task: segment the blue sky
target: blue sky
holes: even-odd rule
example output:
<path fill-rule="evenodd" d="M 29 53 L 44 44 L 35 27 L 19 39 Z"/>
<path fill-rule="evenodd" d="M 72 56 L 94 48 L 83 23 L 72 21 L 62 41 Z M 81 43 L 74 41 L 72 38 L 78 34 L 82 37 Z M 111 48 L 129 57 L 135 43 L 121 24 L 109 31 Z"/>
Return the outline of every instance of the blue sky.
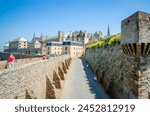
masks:
<path fill-rule="evenodd" d="M 15 38 L 23 36 L 28 40 L 31 40 L 34 32 L 35 32 L 36 36 L 40 36 L 41 34 L 53 36 L 57 34 L 57 31 L 63 31 L 66 33 L 71 30 L 72 31 L 81 30 L 85 30 L 88 32 L 102 31 L 105 36 L 107 32 L 108 23 L 110 26 L 110 30 L 111 34 L 115 34 L 120 32 L 120 24 L 122 20 L 137 11 L 142 11 L 150 13 L 150 0 L 0 0 L 0 51 L 2 50 L 4 43 Z"/>

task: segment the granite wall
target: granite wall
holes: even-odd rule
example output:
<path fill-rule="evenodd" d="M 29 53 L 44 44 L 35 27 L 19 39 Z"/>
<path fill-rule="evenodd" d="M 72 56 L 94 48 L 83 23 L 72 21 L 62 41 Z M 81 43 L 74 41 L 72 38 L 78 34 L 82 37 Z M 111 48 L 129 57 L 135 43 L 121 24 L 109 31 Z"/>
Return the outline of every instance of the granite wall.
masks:
<path fill-rule="evenodd" d="M 133 74 L 135 74 L 134 70 L 132 67 L 132 63 L 136 63 L 133 58 L 132 62 L 130 58 L 129 62 L 127 58 L 125 58 L 124 54 L 121 49 L 120 46 L 114 46 L 116 47 L 112 47 L 105 49 L 87 49 L 85 59 L 86 57 L 87 61 L 91 67 L 98 79 L 99 83 L 101 83 L 104 89 L 108 94 L 111 98 L 126 99 L 134 99 L 139 97 L 135 94 L 138 90 L 137 86 L 131 83 L 133 78 L 132 79 Z M 129 74 L 129 76 L 125 76 L 128 74 Z"/>
<path fill-rule="evenodd" d="M 150 41 L 149 42 L 150 34 L 150 14 L 143 12 L 139 11 L 137 12 L 125 19 L 121 22 L 121 44 L 134 43 L 149 43 Z"/>
<path fill-rule="evenodd" d="M 30 63 L 22 65 L 18 67 L 7 69 L 0 71 L 0 98 L 3 99 L 26 99 L 24 98 L 31 99 L 46 99 L 44 98 L 50 99 L 59 98 L 64 84 L 65 83 L 65 79 L 67 75 L 67 74 L 68 69 L 66 68 L 70 66 L 71 60 L 69 56 L 59 56 L 61 57 L 46 60 L 42 60 L 35 62 Z"/>
<path fill-rule="evenodd" d="M 142 56 L 140 59 L 140 66 L 139 77 L 140 75 L 139 82 L 139 89 L 138 94 L 139 92 L 139 98 L 147 99 L 148 97 L 150 100 L 150 56 Z"/>

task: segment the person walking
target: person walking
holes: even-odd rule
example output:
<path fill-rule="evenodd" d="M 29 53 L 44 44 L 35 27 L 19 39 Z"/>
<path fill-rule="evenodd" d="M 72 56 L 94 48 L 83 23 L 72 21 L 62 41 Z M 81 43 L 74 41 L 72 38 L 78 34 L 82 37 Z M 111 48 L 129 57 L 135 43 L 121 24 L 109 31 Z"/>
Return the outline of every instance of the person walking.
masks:
<path fill-rule="evenodd" d="M 14 64 L 15 58 L 13 54 L 10 54 L 10 55 L 7 60 L 7 68 L 13 68 L 14 66 Z"/>

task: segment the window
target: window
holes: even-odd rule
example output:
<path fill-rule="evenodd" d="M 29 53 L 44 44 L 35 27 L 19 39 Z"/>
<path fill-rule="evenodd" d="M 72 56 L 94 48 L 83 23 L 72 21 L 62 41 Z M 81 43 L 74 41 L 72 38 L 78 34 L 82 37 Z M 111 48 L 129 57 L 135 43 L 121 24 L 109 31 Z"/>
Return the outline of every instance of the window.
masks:
<path fill-rule="evenodd" d="M 149 16 L 149 20 L 150 22 L 150 18 Z"/>
<path fill-rule="evenodd" d="M 130 20 L 127 20 L 125 23 L 126 27 L 130 22 Z"/>
<path fill-rule="evenodd" d="M 49 50 L 50 50 L 49 46 L 48 49 Z"/>
<path fill-rule="evenodd" d="M 67 47 L 65 47 L 65 50 L 67 50 Z"/>

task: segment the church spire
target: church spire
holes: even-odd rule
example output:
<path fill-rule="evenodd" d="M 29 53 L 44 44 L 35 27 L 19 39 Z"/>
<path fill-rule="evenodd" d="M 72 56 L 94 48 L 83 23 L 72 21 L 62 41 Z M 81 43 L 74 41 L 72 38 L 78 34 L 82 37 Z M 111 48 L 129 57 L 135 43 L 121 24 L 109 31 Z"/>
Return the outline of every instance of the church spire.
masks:
<path fill-rule="evenodd" d="M 107 36 L 108 38 L 110 35 L 110 31 L 109 26 L 108 24 Z"/>
<path fill-rule="evenodd" d="M 43 33 L 41 31 L 41 37 L 43 37 Z"/>
<path fill-rule="evenodd" d="M 33 37 L 35 40 L 35 33 L 34 31 Z"/>

